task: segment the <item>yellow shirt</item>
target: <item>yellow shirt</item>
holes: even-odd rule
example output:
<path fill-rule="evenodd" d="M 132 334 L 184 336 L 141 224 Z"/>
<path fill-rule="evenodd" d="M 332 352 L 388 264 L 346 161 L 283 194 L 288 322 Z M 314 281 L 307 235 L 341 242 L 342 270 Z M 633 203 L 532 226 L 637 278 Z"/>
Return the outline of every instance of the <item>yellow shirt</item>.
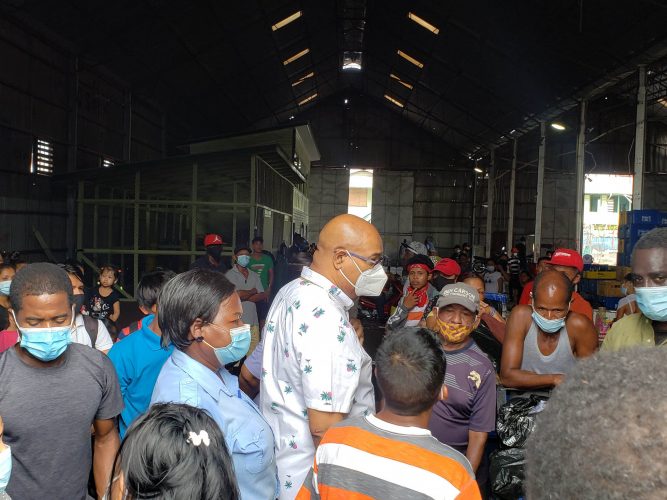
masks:
<path fill-rule="evenodd" d="M 627 315 L 613 325 L 605 337 L 601 349 L 605 351 L 617 351 L 624 348 L 636 346 L 641 346 L 650 347 L 655 346 L 655 336 L 652 321 L 641 313 L 634 313 L 636 314 Z"/>

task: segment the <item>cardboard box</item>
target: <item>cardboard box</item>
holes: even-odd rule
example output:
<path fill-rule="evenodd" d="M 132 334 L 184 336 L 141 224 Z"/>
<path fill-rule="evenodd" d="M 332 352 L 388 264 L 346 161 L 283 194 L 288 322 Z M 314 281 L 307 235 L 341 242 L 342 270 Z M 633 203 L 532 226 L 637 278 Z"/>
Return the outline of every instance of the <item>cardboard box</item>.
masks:
<path fill-rule="evenodd" d="M 603 280 L 616 280 L 616 270 L 612 271 L 585 271 L 582 276 L 586 279 Z"/>
<path fill-rule="evenodd" d="M 621 291 L 621 283 L 615 280 L 599 280 L 597 283 L 597 295 L 605 297 L 623 297 L 623 293 Z"/>

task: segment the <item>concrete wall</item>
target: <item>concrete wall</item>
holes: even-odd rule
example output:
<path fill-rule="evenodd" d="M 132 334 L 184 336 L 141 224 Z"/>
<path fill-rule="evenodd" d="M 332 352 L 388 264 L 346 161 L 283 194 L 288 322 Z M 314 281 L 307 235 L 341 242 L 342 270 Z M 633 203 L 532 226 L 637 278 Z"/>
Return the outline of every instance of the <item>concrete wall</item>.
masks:
<path fill-rule="evenodd" d="M 373 176 L 372 215 L 372 222 L 383 237 L 384 245 L 384 253 L 393 260 L 398 258 L 400 243 L 405 239 L 412 242 L 414 226 L 413 211 L 416 206 L 414 176 L 413 172 L 398 171 L 376 170 Z"/>
<path fill-rule="evenodd" d="M 316 242 L 319 233 L 324 224 L 336 215 L 347 213 L 349 193 L 349 170 L 340 168 L 338 169 L 312 168 L 308 179 L 309 219 L 307 238 L 310 242 Z"/>

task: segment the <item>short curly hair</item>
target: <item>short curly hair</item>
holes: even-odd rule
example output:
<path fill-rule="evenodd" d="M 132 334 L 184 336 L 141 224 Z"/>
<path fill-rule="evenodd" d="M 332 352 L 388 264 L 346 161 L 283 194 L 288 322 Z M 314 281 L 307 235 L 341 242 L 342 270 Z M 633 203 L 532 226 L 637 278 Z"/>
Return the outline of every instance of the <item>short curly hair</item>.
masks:
<path fill-rule="evenodd" d="M 667 411 L 667 402 L 662 388 L 667 377 L 667 351 L 660 348 L 632 348 L 613 353 L 604 352 L 580 362 L 555 391 L 543 413 L 539 416 L 534 433 L 528 440 L 526 462 L 526 491 L 529 498 L 607 500 L 633 499 L 638 500 L 663 498 L 667 489 L 667 476 L 664 471 L 664 458 L 667 454 L 667 427 L 664 422 Z"/>

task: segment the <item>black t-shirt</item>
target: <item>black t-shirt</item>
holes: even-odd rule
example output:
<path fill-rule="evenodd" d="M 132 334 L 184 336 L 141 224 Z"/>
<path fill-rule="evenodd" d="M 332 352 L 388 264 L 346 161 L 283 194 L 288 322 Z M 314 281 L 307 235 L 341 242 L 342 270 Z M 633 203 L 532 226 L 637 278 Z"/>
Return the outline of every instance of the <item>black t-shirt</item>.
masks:
<path fill-rule="evenodd" d="M 14 499 L 87 499 L 87 484 L 92 461 L 91 444 L 91 425 L 94 421 L 114 418 L 123 410 L 123 402 L 115 370 L 107 356 L 96 350 L 80 344 L 70 344 L 64 354 L 64 361 L 59 367 L 37 368 L 23 363 L 13 347 L 0 355 L 0 410 L 4 423 L 4 441 L 12 450 L 13 469 L 6 492 Z"/>
<path fill-rule="evenodd" d="M 189 269 L 199 268 L 200 269 L 207 269 L 219 272 L 226 273 L 229 269 L 221 259 L 219 266 L 216 266 L 211 263 L 208 255 L 203 255 L 193 262 Z"/>
<path fill-rule="evenodd" d="M 105 319 L 113 313 L 113 305 L 120 300 L 121 295 L 117 290 L 113 289 L 110 295 L 104 298 L 100 293 L 98 287 L 91 290 L 86 302 L 85 309 L 90 316 L 99 319 Z"/>

